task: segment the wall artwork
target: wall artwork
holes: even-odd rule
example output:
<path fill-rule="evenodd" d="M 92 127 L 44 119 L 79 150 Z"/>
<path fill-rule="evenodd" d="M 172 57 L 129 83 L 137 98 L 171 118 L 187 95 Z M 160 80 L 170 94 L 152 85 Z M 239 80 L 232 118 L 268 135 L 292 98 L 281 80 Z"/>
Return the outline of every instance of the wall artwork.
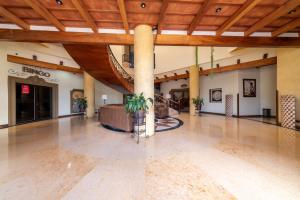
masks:
<path fill-rule="evenodd" d="M 243 97 L 256 97 L 256 79 L 243 79 Z"/>
<path fill-rule="evenodd" d="M 209 92 L 210 94 L 209 95 L 211 104 L 212 103 L 222 103 L 222 88 L 217 88 L 215 89 L 210 89 Z"/>
<path fill-rule="evenodd" d="M 70 93 L 71 107 L 71 113 L 80 113 L 82 112 L 76 100 L 76 99 L 80 98 L 84 98 L 84 91 L 80 89 L 73 89 L 73 91 L 72 89 Z"/>

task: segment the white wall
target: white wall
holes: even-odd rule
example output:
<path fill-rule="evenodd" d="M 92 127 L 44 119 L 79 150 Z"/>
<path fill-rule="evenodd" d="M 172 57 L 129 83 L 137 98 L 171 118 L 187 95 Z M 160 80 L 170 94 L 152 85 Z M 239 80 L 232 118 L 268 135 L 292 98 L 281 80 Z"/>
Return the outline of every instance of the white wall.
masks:
<path fill-rule="evenodd" d="M 240 116 L 251 115 L 260 115 L 260 70 L 255 68 L 256 69 L 253 69 L 239 70 L 238 75 L 238 83 L 240 98 Z M 243 79 L 256 79 L 256 97 L 243 97 Z"/>
<path fill-rule="evenodd" d="M 189 80 L 187 79 L 188 80 L 182 79 L 181 79 L 177 81 L 171 81 L 165 82 L 161 84 L 160 92 L 163 93 L 164 96 L 169 93 L 171 89 L 182 89 L 181 85 L 186 84 L 188 89 L 189 85 Z"/>
<path fill-rule="evenodd" d="M 0 124 L 8 124 L 8 76 L 13 76 L 17 77 L 26 78 L 32 75 L 32 74 L 22 72 L 22 65 L 13 63 L 7 62 L 7 54 L 16 55 L 28 58 L 32 58 L 32 55 L 37 55 L 38 59 L 39 60 L 58 64 L 61 59 L 64 63 L 64 64 L 68 66 L 72 66 L 78 69 L 78 66 L 68 54 L 63 47 L 59 45 L 53 44 L 42 45 L 37 43 L 24 43 L 4 42 L 0 42 L 0 90 L 1 94 L 0 115 Z M 55 83 L 59 85 L 59 100 L 58 105 L 59 111 L 58 115 L 66 115 L 70 114 L 70 91 L 73 89 L 83 89 L 82 75 L 78 75 L 66 72 L 50 70 L 42 69 L 41 70 L 49 72 L 51 75 L 50 79 L 46 79 L 46 81 L 51 83 Z M 13 74 L 12 72 L 16 72 Z"/>
<path fill-rule="evenodd" d="M 234 99 L 234 105 L 236 105 L 236 90 L 235 92 L 236 87 L 235 86 L 237 82 L 236 80 L 237 78 L 236 73 L 237 75 L 237 71 L 233 71 L 235 72 L 228 72 L 216 74 L 214 74 L 207 76 L 201 76 L 200 81 L 200 95 L 204 100 L 204 102 L 203 111 L 207 112 L 220 113 L 224 114 L 225 112 L 225 95 L 233 95 Z M 222 88 L 222 102 L 220 103 L 211 103 L 209 100 L 209 90 L 211 89 L 215 89 L 218 88 Z M 236 106 L 234 106 L 234 113 L 232 114 L 236 115 Z"/>
<path fill-rule="evenodd" d="M 195 47 L 187 46 L 155 46 L 154 53 L 155 51 L 156 63 L 155 74 L 161 76 L 165 75 L 169 75 L 168 71 L 173 73 L 175 69 L 178 72 L 183 72 L 190 66 L 195 64 Z M 239 59 L 243 62 L 257 60 L 262 58 L 263 54 L 268 53 L 269 57 L 276 56 L 276 50 L 273 48 L 241 48 L 238 50 L 232 51 L 236 48 L 232 47 L 214 47 L 214 59 L 217 61 L 213 64 L 219 63 L 221 67 L 222 66 L 233 64 L 235 64 L 237 59 Z M 200 65 L 205 69 L 210 67 L 210 59 L 211 51 L 210 47 L 199 47 L 198 56 Z M 117 45 L 110 45 L 111 49 L 119 63 L 122 63 L 123 46 Z M 132 69 L 124 67 L 128 73 L 132 74 Z"/>
<path fill-rule="evenodd" d="M 102 97 L 102 95 L 106 94 L 108 98 L 106 101 L 106 104 L 122 104 L 123 102 L 123 94 L 109 87 L 98 81 L 95 81 L 95 104 L 96 108 L 98 108 L 104 104 L 104 102 L 101 97 Z"/>
<path fill-rule="evenodd" d="M 262 114 L 262 108 L 267 108 L 271 109 L 271 115 L 274 116 L 276 115 L 276 98 L 277 78 L 277 72 L 276 65 L 274 65 L 272 66 L 260 68 L 260 105 L 261 107 L 260 114 Z"/>
<path fill-rule="evenodd" d="M 200 95 L 204 100 L 204 104 L 203 111 L 207 112 L 220 113 L 225 114 L 225 95 L 232 94 L 234 99 L 233 104 L 233 114 L 236 115 L 237 113 L 237 94 L 240 93 L 240 115 L 262 115 L 262 108 L 271 108 L 273 117 L 276 113 L 276 65 L 272 66 L 268 66 L 257 69 L 253 69 L 241 70 L 229 72 L 214 74 L 207 76 L 200 76 Z M 243 79 L 256 79 L 257 89 L 257 97 L 243 97 Z M 168 93 L 171 89 L 175 89 L 180 88 L 180 85 L 184 83 L 189 84 L 188 80 L 181 80 L 177 81 L 173 81 L 165 82 L 161 84 L 161 92 L 165 94 Z M 222 103 L 209 103 L 209 89 L 222 88 Z"/>

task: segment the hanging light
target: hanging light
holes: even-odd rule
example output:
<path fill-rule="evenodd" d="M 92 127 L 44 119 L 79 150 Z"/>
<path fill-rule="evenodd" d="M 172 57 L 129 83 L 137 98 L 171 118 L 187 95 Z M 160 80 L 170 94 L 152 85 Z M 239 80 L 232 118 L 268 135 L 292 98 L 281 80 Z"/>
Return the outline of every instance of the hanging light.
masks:
<path fill-rule="evenodd" d="M 56 0 L 56 3 L 59 5 L 63 5 L 63 0 Z"/>
<path fill-rule="evenodd" d="M 146 3 L 143 2 L 140 4 L 141 8 L 145 8 L 146 7 Z"/>

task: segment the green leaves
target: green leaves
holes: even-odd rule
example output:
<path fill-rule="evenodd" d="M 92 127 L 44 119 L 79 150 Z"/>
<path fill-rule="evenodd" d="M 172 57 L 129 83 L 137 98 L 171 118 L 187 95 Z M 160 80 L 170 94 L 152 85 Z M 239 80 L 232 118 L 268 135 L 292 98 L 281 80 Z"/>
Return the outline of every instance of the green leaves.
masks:
<path fill-rule="evenodd" d="M 153 105 L 153 99 L 151 98 L 145 99 L 144 94 L 142 93 L 138 95 L 136 94 L 127 97 L 127 103 L 125 104 L 125 108 L 126 112 L 133 113 L 134 113 L 141 110 L 143 111 L 147 111 L 149 109 L 148 102 L 152 104 L 150 105 Z"/>
<path fill-rule="evenodd" d="M 203 106 L 204 104 L 204 99 L 199 97 L 199 96 L 196 98 L 192 98 L 192 101 L 194 105 L 198 106 L 199 105 Z"/>

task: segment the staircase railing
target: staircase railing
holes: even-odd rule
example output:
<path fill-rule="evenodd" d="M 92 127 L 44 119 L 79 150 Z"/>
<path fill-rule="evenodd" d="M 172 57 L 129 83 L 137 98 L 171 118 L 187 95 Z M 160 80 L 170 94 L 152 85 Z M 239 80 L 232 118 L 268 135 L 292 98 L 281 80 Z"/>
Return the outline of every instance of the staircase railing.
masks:
<path fill-rule="evenodd" d="M 159 102 L 166 103 L 168 106 L 169 107 L 178 111 L 179 114 L 181 111 L 181 101 L 179 100 L 178 102 L 171 99 L 167 99 L 160 95 L 156 94 L 155 95 L 155 102 Z"/>
<path fill-rule="evenodd" d="M 107 50 L 108 48 L 108 53 L 110 61 L 118 72 L 119 72 L 120 75 L 129 82 L 132 83 L 134 83 L 134 77 L 128 73 L 124 69 L 122 66 L 117 60 L 112 52 L 110 47 L 108 45 Z"/>

